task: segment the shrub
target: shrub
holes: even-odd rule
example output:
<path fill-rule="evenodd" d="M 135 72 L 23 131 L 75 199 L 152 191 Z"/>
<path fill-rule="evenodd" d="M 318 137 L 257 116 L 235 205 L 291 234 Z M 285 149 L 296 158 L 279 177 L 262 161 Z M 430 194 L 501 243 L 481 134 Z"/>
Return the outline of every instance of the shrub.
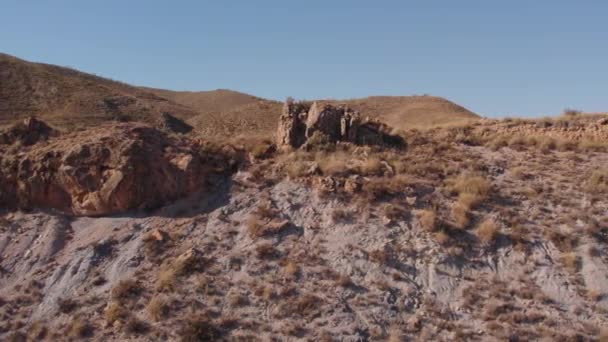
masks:
<path fill-rule="evenodd" d="M 590 175 L 585 185 L 587 191 L 591 193 L 608 193 L 608 168 L 594 170 Z"/>
<path fill-rule="evenodd" d="M 160 291 L 166 291 L 173 290 L 176 281 L 179 275 L 177 269 L 170 264 L 164 264 L 161 268 L 157 276 L 156 289 Z"/>
<path fill-rule="evenodd" d="M 58 307 L 60 312 L 63 313 L 67 314 L 72 312 L 78 305 L 79 304 L 75 301 L 71 299 L 67 298 L 68 299 L 60 299 L 57 301 Z"/>
<path fill-rule="evenodd" d="M 360 174 L 363 175 L 381 175 L 383 171 L 384 167 L 384 166 L 379 158 L 371 157 L 367 157 L 360 165 L 358 169 Z"/>
<path fill-rule="evenodd" d="M 459 201 L 452 205 L 451 210 L 451 214 L 452 218 L 455 222 L 458 228 L 464 228 L 469 225 L 470 222 L 469 207 Z"/>
<path fill-rule="evenodd" d="M 258 258 L 261 259 L 274 259 L 278 257 L 279 256 L 279 252 L 275 249 L 273 245 L 269 243 L 265 243 L 258 245 L 256 248 L 256 253 Z"/>
<path fill-rule="evenodd" d="M 319 153 L 315 158 L 317 163 L 323 175 L 337 176 L 340 175 L 346 175 L 350 172 L 349 163 L 353 157 L 342 152 L 337 152 L 330 155 L 321 153 Z"/>
<path fill-rule="evenodd" d="M 476 230 L 476 235 L 480 241 L 486 244 L 493 244 L 498 236 L 499 232 L 499 228 L 497 224 L 491 219 L 487 219 L 480 223 Z"/>
<path fill-rule="evenodd" d="M 418 219 L 420 224 L 423 229 L 429 232 L 433 232 L 437 230 L 438 226 L 437 223 L 436 212 L 433 210 L 421 210 L 418 214 Z"/>
<path fill-rule="evenodd" d="M 165 298 L 158 296 L 154 296 L 150 301 L 146 307 L 146 309 L 150 316 L 154 321 L 160 321 L 168 312 L 169 307 Z"/>
<path fill-rule="evenodd" d="M 340 275 L 339 275 L 336 281 L 339 286 L 344 287 L 349 287 L 353 285 L 352 279 L 348 275 L 342 274 Z"/>
<path fill-rule="evenodd" d="M 433 237 L 437 243 L 443 246 L 447 246 L 450 241 L 450 237 L 446 232 L 442 231 L 437 231 L 439 232 L 434 233 Z"/>
<path fill-rule="evenodd" d="M 311 294 L 306 294 L 298 299 L 294 304 L 294 308 L 299 315 L 306 316 L 310 316 L 314 314 L 317 310 L 322 299 Z"/>
<path fill-rule="evenodd" d="M 93 330 L 92 326 L 87 322 L 79 318 L 74 318 L 69 325 L 68 335 L 73 338 L 77 339 L 81 339 L 87 337 L 91 335 Z"/>
<path fill-rule="evenodd" d="M 578 271 L 580 262 L 580 258 L 574 252 L 571 252 L 562 254 L 560 259 L 565 268 L 569 271 L 573 273 L 575 273 Z"/>
<path fill-rule="evenodd" d="M 140 284 L 137 281 L 130 279 L 120 281 L 112 290 L 111 295 L 112 299 L 119 300 L 123 300 L 135 297 L 142 291 Z"/>
<path fill-rule="evenodd" d="M 130 316 L 126 321 L 124 327 L 124 328 L 127 333 L 134 334 L 142 334 L 146 333 L 149 329 L 149 326 L 144 322 L 140 320 L 133 316 Z"/>
<path fill-rule="evenodd" d="M 283 268 L 284 271 L 287 276 L 296 278 L 299 272 L 300 271 L 298 266 L 295 262 L 290 260 L 290 261 L 287 262 Z"/>
<path fill-rule="evenodd" d="M 181 342 L 217 341 L 222 339 L 222 331 L 215 326 L 209 318 L 204 316 L 198 316 L 189 319 L 185 322 L 179 332 Z"/>
<path fill-rule="evenodd" d="M 117 302 L 118 301 L 113 301 L 108 304 L 104 312 L 104 316 L 105 320 L 108 324 L 112 324 L 117 321 L 125 318 L 128 316 L 128 312 L 124 308 L 121 303 Z"/>
<path fill-rule="evenodd" d="M 563 115 L 566 116 L 571 117 L 578 116 L 582 114 L 582 111 L 570 108 L 566 108 L 565 110 L 564 108 Z"/>
<path fill-rule="evenodd" d="M 459 194 L 459 195 L 466 194 L 472 195 L 478 202 L 482 199 L 487 197 L 491 189 L 491 183 L 484 178 L 482 176 L 468 173 L 463 173 L 451 181 L 451 190 Z"/>

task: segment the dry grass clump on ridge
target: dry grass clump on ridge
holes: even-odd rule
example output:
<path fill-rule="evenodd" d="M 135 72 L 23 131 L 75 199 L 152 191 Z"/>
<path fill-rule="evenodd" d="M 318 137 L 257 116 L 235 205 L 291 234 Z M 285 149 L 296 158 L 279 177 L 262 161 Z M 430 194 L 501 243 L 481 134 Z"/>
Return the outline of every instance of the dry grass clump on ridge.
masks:
<path fill-rule="evenodd" d="M 491 183 L 481 176 L 467 173 L 463 173 L 453 179 L 449 180 L 447 188 L 452 192 L 458 194 L 458 200 L 451 206 L 451 215 L 458 228 L 464 228 L 470 224 L 470 211 L 474 209 L 481 204 L 484 200 L 488 198 L 491 187 Z"/>
<path fill-rule="evenodd" d="M 477 237 L 482 243 L 487 244 L 493 244 L 498 236 L 499 235 L 500 229 L 496 222 L 492 219 L 486 219 L 479 224 L 475 232 Z"/>

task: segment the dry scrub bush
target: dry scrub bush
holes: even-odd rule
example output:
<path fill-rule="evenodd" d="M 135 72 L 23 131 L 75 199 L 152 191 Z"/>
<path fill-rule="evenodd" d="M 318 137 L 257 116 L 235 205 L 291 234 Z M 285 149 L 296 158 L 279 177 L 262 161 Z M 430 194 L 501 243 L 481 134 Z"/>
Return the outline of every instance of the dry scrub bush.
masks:
<path fill-rule="evenodd" d="M 123 300 L 135 297 L 140 293 L 142 289 L 139 283 L 134 280 L 128 279 L 120 281 L 112 290 L 111 295 L 112 299 L 119 300 Z"/>
<path fill-rule="evenodd" d="M 273 259 L 277 258 L 279 256 L 279 252 L 275 249 L 273 245 L 269 243 L 264 243 L 259 245 L 258 245 L 255 250 L 256 250 L 256 254 L 259 259 L 267 259 L 265 260 Z"/>
<path fill-rule="evenodd" d="M 104 312 L 104 316 L 105 320 L 108 324 L 112 324 L 117 321 L 121 320 L 127 317 L 128 313 L 121 303 L 115 301 L 111 301 L 107 306 Z"/>
<path fill-rule="evenodd" d="M 319 153 L 314 157 L 323 175 L 336 176 L 349 174 L 351 171 L 350 167 L 350 163 L 352 159 L 351 155 L 341 152 L 336 152 L 331 154 Z"/>
<path fill-rule="evenodd" d="M 567 270 L 572 273 L 576 273 L 578 271 L 580 262 L 580 258 L 573 252 L 568 252 L 570 253 L 566 253 L 562 254 L 560 259 L 562 263 Z"/>
<path fill-rule="evenodd" d="M 196 253 L 195 253 L 190 257 L 185 258 L 181 257 L 166 261 L 160 268 L 157 278 L 156 285 L 156 290 L 163 291 L 173 290 L 176 283 L 179 277 L 189 274 L 197 270 L 199 270 L 206 264 L 206 260 Z"/>
<path fill-rule="evenodd" d="M 422 210 L 418 212 L 417 216 L 420 224 L 423 229 L 429 232 L 433 232 L 437 230 L 438 229 L 437 218 L 436 212 L 434 210 L 430 210 L 426 209 L 427 210 Z"/>
<path fill-rule="evenodd" d="M 470 207 L 467 206 L 459 201 L 452 205 L 450 213 L 452 218 L 456 224 L 456 227 L 463 229 L 470 224 Z"/>
<path fill-rule="evenodd" d="M 487 244 L 493 244 L 498 236 L 499 232 L 499 228 L 495 221 L 491 219 L 486 219 L 479 224 L 476 230 L 476 236 L 482 243 Z"/>
<path fill-rule="evenodd" d="M 598 194 L 608 193 L 608 168 L 603 168 L 605 169 L 594 170 L 590 175 L 585 185 L 586 190 L 591 193 Z"/>
<path fill-rule="evenodd" d="M 566 234 L 556 230 L 549 230 L 545 232 L 545 236 L 562 252 L 567 253 L 571 252 L 577 247 L 578 243 L 578 238 L 570 234 Z"/>
<path fill-rule="evenodd" d="M 291 260 L 287 262 L 283 268 L 284 273 L 289 277 L 296 278 L 299 273 L 300 270 L 298 266 L 294 261 Z"/>
<path fill-rule="evenodd" d="M 582 113 L 582 111 L 570 108 L 567 108 L 563 110 L 563 115 L 567 117 L 571 117 L 580 116 Z"/>
<path fill-rule="evenodd" d="M 183 342 L 216 341 L 220 341 L 222 337 L 222 333 L 220 329 L 214 325 L 210 318 L 202 315 L 193 317 L 186 320 L 179 332 L 180 340 Z"/>
<path fill-rule="evenodd" d="M 68 336 L 75 339 L 82 339 L 87 337 L 91 335 L 92 331 L 92 326 L 81 318 L 74 318 L 70 323 L 68 329 Z"/>
<path fill-rule="evenodd" d="M 460 195 L 464 194 L 475 196 L 468 200 L 475 201 L 481 201 L 487 197 L 491 188 L 491 183 L 481 176 L 469 173 L 463 173 L 454 179 L 453 179 L 448 182 L 448 187 L 451 191 L 456 193 Z"/>
<path fill-rule="evenodd" d="M 368 157 L 363 161 L 362 161 L 358 168 L 359 174 L 364 175 L 381 175 L 383 171 L 384 166 L 379 158 L 373 157 Z"/>
<path fill-rule="evenodd" d="M 146 307 L 147 312 L 154 321 L 160 321 L 168 312 L 169 306 L 168 308 L 167 300 L 163 297 L 157 295 L 152 298 Z"/>
<path fill-rule="evenodd" d="M 447 246 L 450 241 L 450 236 L 444 231 L 439 231 L 433 234 L 433 236 L 434 240 L 439 244 L 443 246 Z"/>

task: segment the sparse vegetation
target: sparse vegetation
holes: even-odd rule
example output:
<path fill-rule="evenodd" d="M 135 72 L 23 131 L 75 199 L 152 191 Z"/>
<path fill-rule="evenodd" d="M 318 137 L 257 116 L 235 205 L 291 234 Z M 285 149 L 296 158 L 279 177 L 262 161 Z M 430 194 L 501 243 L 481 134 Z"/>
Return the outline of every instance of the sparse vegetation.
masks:
<path fill-rule="evenodd" d="M 167 301 L 164 297 L 157 295 L 151 299 L 146 307 L 147 312 L 154 321 L 160 321 L 168 313 L 169 307 Z"/>
<path fill-rule="evenodd" d="M 91 335 L 93 331 L 93 327 L 89 323 L 85 321 L 81 318 L 74 318 L 69 325 L 68 332 L 68 336 L 75 339 L 80 339 L 85 338 Z"/>
<path fill-rule="evenodd" d="M 222 335 L 221 331 L 208 317 L 202 316 L 198 316 L 187 319 L 184 323 L 179 333 L 181 342 L 217 341 L 221 339 Z"/>
<path fill-rule="evenodd" d="M 427 231 L 429 232 L 433 232 L 437 230 L 438 228 L 437 219 L 437 215 L 435 211 L 431 210 L 423 210 L 418 213 L 418 219 L 422 228 Z"/>
<path fill-rule="evenodd" d="M 491 219 L 486 219 L 480 223 L 476 230 L 476 236 L 482 243 L 487 244 L 493 244 L 498 236 L 499 232 L 499 227 L 495 221 Z"/>
<path fill-rule="evenodd" d="M 141 291 L 141 286 L 136 280 L 127 279 L 119 282 L 112 290 L 111 295 L 113 299 L 118 300 L 124 300 L 132 298 L 138 296 Z"/>

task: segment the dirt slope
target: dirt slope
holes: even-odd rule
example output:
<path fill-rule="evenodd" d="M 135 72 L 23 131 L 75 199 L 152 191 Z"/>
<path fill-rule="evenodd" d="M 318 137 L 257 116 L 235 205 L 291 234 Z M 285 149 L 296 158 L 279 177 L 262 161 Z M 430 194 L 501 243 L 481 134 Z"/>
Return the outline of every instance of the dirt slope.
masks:
<path fill-rule="evenodd" d="M 186 120 L 205 136 L 224 138 L 228 135 L 273 135 L 282 106 L 280 102 L 261 98 L 234 91 L 221 89 L 210 91 L 189 92 L 137 87 L 67 68 L 46 64 L 29 62 L 4 54 L 0 54 L 0 126 L 10 124 L 26 116 L 36 115 L 53 125 L 62 128 L 84 127 L 110 120 L 151 122 L 156 121 L 161 113 L 166 112 Z M 462 122 L 478 118 L 474 113 L 443 98 L 428 96 L 376 96 L 358 99 L 334 100 L 330 102 L 347 104 L 367 116 L 376 118 L 398 129 L 423 128 Z"/>
<path fill-rule="evenodd" d="M 576 118 L 548 123 L 481 121 L 475 125 L 410 132 L 407 151 L 341 145 L 337 150 L 279 153 L 244 164 L 233 176 L 212 183 L 213 189 L 151 212 L 130 212 L 114 217 L 68 217 L 55 212 L 0 211 L 0 340 L 6 340 L 184 341 L 605 341 L 608 313 L 608 148 L 603 137 L 598 146 L 541 143 L 542 139 L 576 139 L 571 133 L 606 131 L 605 118 Z M 512 139 L 505 144 L 494 144 L 508 131 L 534 140 Z"/>
<path fill-rule="evenodd" d="M 0 54 L 0 124 L 6 125 L 24 117 L 35 115 L 56 126 L 67 128 L 93 125 L 109 120 L 136 121 L 155 121 L 160 113 L 167 112 L 184 119 L 196 114 L 193 110 L 151 93 L 132 86 L 60 66 L 29 62 L 4 54 Z"/>
<path fill-rule="evenodd" d="M 345 103 L 364 114 L 378 119 L 390 125 L 399 129 L 420 128 L 425 128 L 460 123 L 472 120 L 478 119 L 479 116 L 465 108 L 441 97 L 427 96 L 375 96 L 365 98 L 340 101 Z"/>

